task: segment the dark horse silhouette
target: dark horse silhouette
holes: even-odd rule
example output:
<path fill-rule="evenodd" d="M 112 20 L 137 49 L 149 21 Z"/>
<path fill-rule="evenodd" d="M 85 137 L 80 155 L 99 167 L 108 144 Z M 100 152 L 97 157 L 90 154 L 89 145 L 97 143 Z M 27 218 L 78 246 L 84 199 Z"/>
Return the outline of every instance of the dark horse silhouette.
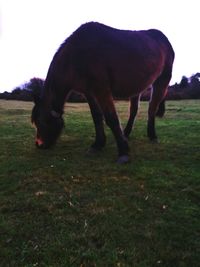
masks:
<path fill-rule="evenodd" d="M 164 105 L 163 100 L 167 92 L 168 85 L 171 78 L 173 61 L 174 61 L 174 52 L 172 47 L 166 36 L 160 31 L 153 29 L 145 31 L 131 31 L 115 29 L 99 23 L 93 22 L 89 22 L 79 27 L 60 47 L 54 56 L 49 68 L 44 87 L 39 97 L 35 96 L 35 105 L 32 112 L 32 122 L 36 125 L 37 131 L 36 145 L 40 148 L 48 148 L 54 144 L 59 136 L 64 125 L 62 116 L 63 112 L 64 104 L 69 93 L 73 90 L 80 92 L 85 95 L 89 104 L 95 127 L 96 135 L 95 141 L 89 150 L 94 152 L 102 149 L 106 142 L 103 124 L 103 118 L 112 131 L 116 141 L 119 155 L 118 162 L 124 163 L 129 161 L 129 149 L 127 138 L 131 132 L 137 111 L 140 94 L 146 89 L 152 86 L 152 92 L 148 112 L 148 121 L 147 132 L 150 140 L 155 141 L 157 138 L 155 130 L 155 118 L 156 114 L 162 116 L 164 112 L 161 108 Z M 130 113 L 127 125 L 123 131 L 121 128 L 112 97 L 130 97 Z"/>

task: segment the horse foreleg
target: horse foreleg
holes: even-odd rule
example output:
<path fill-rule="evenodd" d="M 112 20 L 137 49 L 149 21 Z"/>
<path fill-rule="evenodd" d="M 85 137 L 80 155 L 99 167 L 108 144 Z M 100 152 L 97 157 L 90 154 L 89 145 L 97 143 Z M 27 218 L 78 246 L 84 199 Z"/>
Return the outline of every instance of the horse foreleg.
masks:
<path fill-rule="evenodd" d="M 114 104 L 112 95 L 110 95 L 105 97 L 99 96 L 97 98 L 102 110 L 103 110 L 104 115 L 106 123 L 109 127 L 111 129 L 116 141 L 118 149 L 118 155 L 119 155 L 118 159 L 118 163 L 126 163 L 130 160 L 129 157 L 129 148 L 127 140 L 122 130 L 118 117 Z"/>
<path fill-rule="evenodd" d="M 124 135 L 128 138 L 132 130 L 135 120 L 138 110 L 139 103 L 140 97 L 140 95 L 139 95 L 135 97 L 132 97 L 130 100 L 130 105 L 129 118 L 126 126 L 124 130 Z"/>
<path fill-rule="evenodd" d="M 94 124 L 95 128 L 96 135 L 94 143 L 91 145 L 90 152 L 93 152 L 101 150 L 105 145 L 106 141 L 106 138 L 104 130 L 103 119 L 103 114 L 101 110 L 94 97 L 90 95 L 87 95 L 86 98 L 87 98 L 90 109 Z"/>

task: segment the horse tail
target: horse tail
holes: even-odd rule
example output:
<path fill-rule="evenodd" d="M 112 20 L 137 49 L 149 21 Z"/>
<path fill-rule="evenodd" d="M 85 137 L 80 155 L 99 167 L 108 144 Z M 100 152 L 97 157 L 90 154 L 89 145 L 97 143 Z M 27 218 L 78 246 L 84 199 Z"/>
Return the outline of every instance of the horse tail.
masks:
<path fill-rule="evenodd" d="M 161 117 L 161 119 L 164 115 L 165 111 L 165 99 L 163 99 L 159 105 L 156 115 L 157 117 Z"/>

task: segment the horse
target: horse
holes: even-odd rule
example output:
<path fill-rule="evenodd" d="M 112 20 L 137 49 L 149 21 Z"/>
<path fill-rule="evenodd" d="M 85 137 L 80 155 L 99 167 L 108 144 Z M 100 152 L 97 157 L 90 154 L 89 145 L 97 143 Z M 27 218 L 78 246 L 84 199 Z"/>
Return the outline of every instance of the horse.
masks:
<path fill-rule="evenodd" d="M 106 25 L 96 22 L 89 22 L 82 25 L 69 36 L 59 48 L 55 54 L 50 64 L 44 86 L 40 95 L 35 95 L 34 100 L 35 104 L 32 111 L 32 123 L 36 125 L 37 132 L 35 144 L 38 148 L 47 149 L 55 144 L 61 132 L 64 125 L 63 114 L 64 105 L 70 92 L 75 91 L 84 95 L 89 105 L 95 128 L 96 137 L 90 148 L 90 152 L 96 152 L 101 150 L 106 144 L 106 137 L 104 131 L 104 120 L 113 133 L 118 150 L 118 163 L 126 163 L 130 161 L 128 138 L 132 130 L 137 112 L 141 94 L 146 89 L 152 87 L 151 97 L 149 103 L 148 113 L 147 132 L 149 139 L 153 142 L 157 141 L 157 137 L 155 129 L 155 115 L 164 116 L 164 101 L 172 74 L 172 70 L 174 58 L 174 52 L 172 46 L 166 36 L 160 31 L 155 29 L 136 31 L 116 29 Z M 127 124 L 124 130 L 122 129 L 114 103 L 114 97 L 130 99 L 130 112 Z"/>

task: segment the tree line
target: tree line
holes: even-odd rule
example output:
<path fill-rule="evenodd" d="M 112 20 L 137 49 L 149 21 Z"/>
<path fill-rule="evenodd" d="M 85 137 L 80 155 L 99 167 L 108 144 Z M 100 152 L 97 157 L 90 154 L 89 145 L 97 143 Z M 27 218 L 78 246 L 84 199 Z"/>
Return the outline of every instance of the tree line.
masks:
<path fill-rule="evenodd" d="M 193 99 L 200 99 L 200 73 L 196 73 L 190 77 L 183 76 L 180 82 L 173 85 L 169 86 L 168 90 L 167 99 L 170 100 Z M 0 99 L 11 100 L 33 101 L 33 95 L 37 94 L 37 95 L 41 93 L 42 88 L 44 85 L 44 80 L 40 78 L 31 78 L 30 81 L 12 90 L 12 92 L 8 92 L 0 93 Z M 74 92 L 73 91 L 69 97 L 68 101 L 73 102 L 84 102 L 85 100 L 84 96 L 76 93 Z M 150 96 L 150 88 L 143 93 L 141 100 L 149 100 Z"/>

